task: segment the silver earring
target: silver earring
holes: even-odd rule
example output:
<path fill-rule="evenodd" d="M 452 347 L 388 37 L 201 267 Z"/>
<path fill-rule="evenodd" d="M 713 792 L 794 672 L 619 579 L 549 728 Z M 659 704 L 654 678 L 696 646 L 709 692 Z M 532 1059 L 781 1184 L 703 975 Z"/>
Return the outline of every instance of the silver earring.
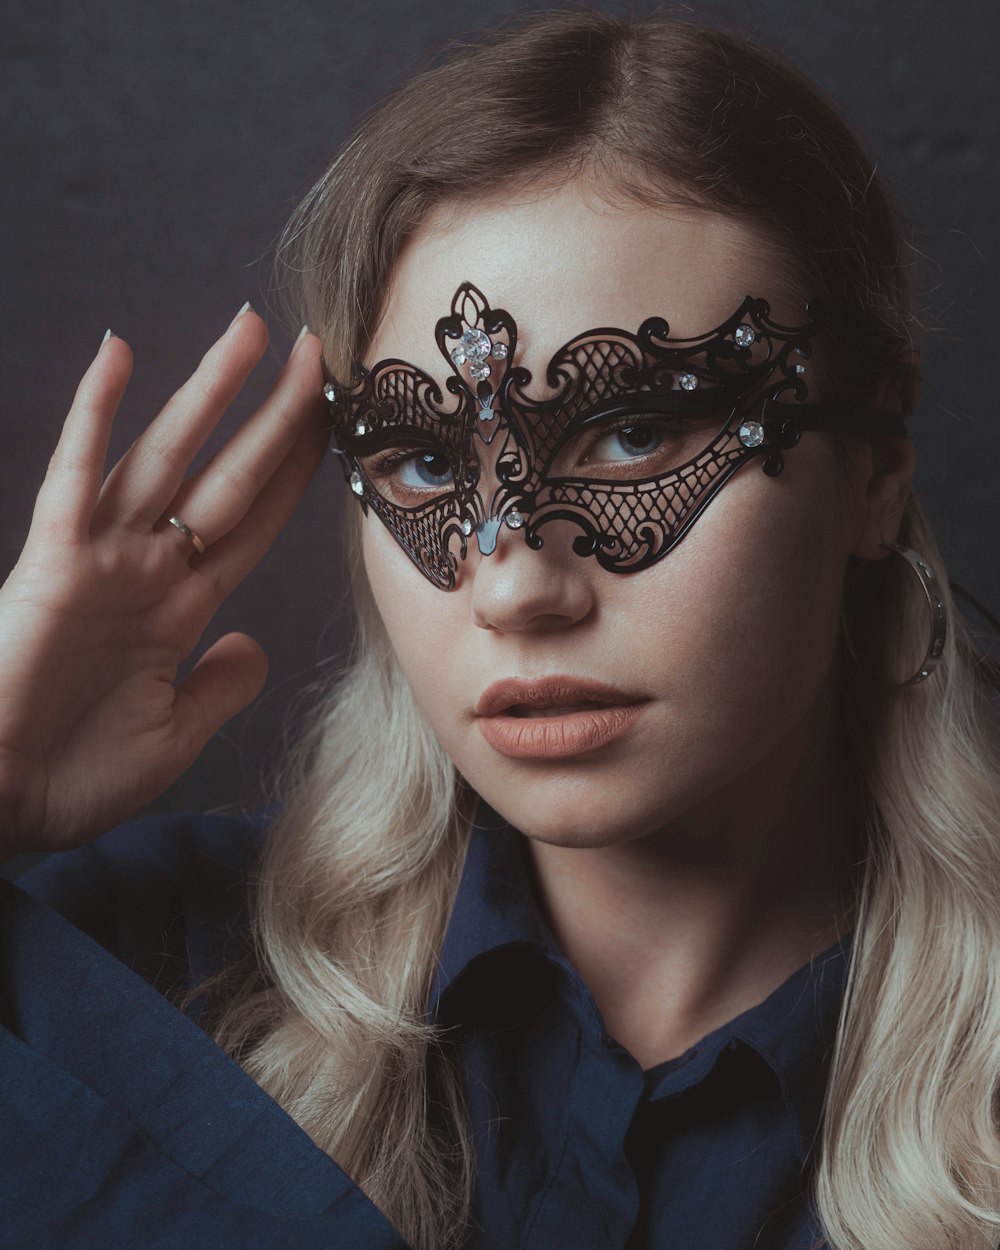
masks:
<path fill-rule="evenodd" d="M 882 548 L 903 557 L 918 578 L 927 601 L 930 618 L 930 633 L 926 652 L 915 673 L 903 682 L 887 679 L 887 684 L 899 687 L 913 686 L 921 683 L 927 679 L 940 660 L 947 636 L 947 616 L 939 581 L 932 567 L 919 553 L 905 545 L 882 543 Z M 845 628 L 844 635 L 846 645 L 855 662 L 861 665 Z"/>

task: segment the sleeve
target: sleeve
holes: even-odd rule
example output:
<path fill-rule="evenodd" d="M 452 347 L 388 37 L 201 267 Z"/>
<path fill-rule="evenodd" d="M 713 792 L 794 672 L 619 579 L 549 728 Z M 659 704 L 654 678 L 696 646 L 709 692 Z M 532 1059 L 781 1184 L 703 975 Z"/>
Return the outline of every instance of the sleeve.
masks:
<path fill-rule="evenodd" d="M 110 1246 L 156 1250 L 224 1246 L 263 1250 L 279 1246 L 303 1250 L 407 1250 L 394 1228 L 346 1173 L 188 1014 L 177 1010 L 158 989 L 172 960 L 178 975 L 189 966 L 212 972 L 222 935 L 234 928 L 266 819 L 182 813 L 128 821 L 79 849 L 54 855 L 11 881 L 0 877 L 0 1157 L 5 1161 L 0 1192 L 0 1247 L 21 1250 L 105 1250 Z"/>
<path fill-rule="evenodd" d="M 120 824 L 82 847 L 52 854 L 16 878 L 15 886 L 47 905 L 168 996 L 241 956 L 248 937 L 248 886 L 262 838 L 274 814 L 274 808 L 251 813 L 227 815 L 189 811 L 139 818 Z"/>

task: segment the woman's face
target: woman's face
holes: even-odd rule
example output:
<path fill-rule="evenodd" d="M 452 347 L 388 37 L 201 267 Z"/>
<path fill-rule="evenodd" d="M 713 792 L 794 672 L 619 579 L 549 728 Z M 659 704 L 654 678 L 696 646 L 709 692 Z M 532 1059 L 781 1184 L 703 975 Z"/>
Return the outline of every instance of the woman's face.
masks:
<path fill-rule="evenodd" d="M 603 847 L 695 818 L 723 795 L 745 795 L 747 779 L 784 775 L 830 716 L 841 589 L 845 566 L 865 527 L 865 495 L 854 468 L 838 464 L 827 436 L 808 432 L 785 456 L 784 472 L 770 479 L 753 458 L 724 486 L 679 545 L 657 563 L 633 575 L 610 572 L 570 548 L 577 529 L 565 520 L 547 524 L 541 550 L 529 549 L 520 532 L 501 527 L 495 552 L 485 557 L 471 541 L 454 590 L 442 591 L 424 577 L 371 510 L 363 522 L 363 559 L 375 600 L 415 699 L 460 773 L 491 805 L 527 835 L 557 844 Z M 518 322 L 517 360 L 539 379 L 554 351 L 583 331 L 607 325 L 634 331 L 649 315 L 665 316 L 675 337 L 705 333 L 727 318 L 748 294 L 768 298 L 778 324 L 801 324 L 808 292 L 796 290 L 787 266 L 759 235 L 730 220 L 700 210 L 612 206 L 589 184 L 574 181 L 555 190 L 510 194 L 437 214 L 411 241 L 399 262 L 382 322 L 365 361 L 402 358 L 444 382 L 448 370 L 434 342 L 434 323 L 448 312 L 457 286 L 468 279 Z M 595 679 L 643 699 L 626 732 L 596 749 L 557 756 L 510 756 L 486 733 L 475 709 L 485 689 L 504 677 L 533 681 L 548 676 Z M 492 469 L 486 449 L 481 452 L 487 498 Z"/>

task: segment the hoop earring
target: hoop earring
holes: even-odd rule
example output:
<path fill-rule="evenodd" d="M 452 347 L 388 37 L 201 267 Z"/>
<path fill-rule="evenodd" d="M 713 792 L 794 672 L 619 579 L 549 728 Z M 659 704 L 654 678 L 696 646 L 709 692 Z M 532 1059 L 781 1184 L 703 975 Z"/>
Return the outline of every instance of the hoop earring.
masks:
<path fill-rule="evenodd" d="M 881 543 L 882 548 L 903 557 L 917 576 L 927 601 L 930 617 L 930 635 L 925 656 L 914 674 L 904 681 L 885 679 L 888 685 L 902 687 L 917 685 L 926 680 L 937 665 L 943 652 L 947 634 L 947 616 L 938 579 L 929 563 L 915 550 L 904 545 Z M 846 647 L 859 668 L 863 667 L 851 642 L 846 626 L 842 630 Z"/>

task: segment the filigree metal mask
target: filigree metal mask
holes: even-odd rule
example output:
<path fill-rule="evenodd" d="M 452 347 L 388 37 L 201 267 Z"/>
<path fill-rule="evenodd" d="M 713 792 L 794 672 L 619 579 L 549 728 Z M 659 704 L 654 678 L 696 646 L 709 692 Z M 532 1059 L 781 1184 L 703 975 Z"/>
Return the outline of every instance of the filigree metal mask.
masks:
<path fill-rule="evenodd" d="M 437 321 L 434 338 L 450 370 L 444 393 L 436 380 L 410 363 L 388 358 L 368 369 L 358 364 L 351 384 L 343 385 L 326 370 L 325 390 L 344 474 L 366 513 L 370 506 L 425 576 L 443 590 L 455 588 L 458 554 L 464 559 L 473 534 L 483 556 L 494 552 L 500 524 L 521 531 L 529 548 L 542 547 L 541 529 L 554 519 L 569 520 L 580 529 L 572 549 L 616 573 L 635 573 L 662 559 L 683 537 L 726 482 L 745 462 L 759 457 L 764 474 L 775 476 L 803 430 L 906 435 L 899 412 L 808 404 L 805 368 L 819 324 L 811 305 L 806 324 L 790 328 L 771 321 L 768 301 L 748 296 L 724 323 L 696 338 L 672 339 L 665 319 L 647 318 L 635 334 L 612 328 L 591 329 L 563 346 L 549 361 L 542 395 L 527 394 L 533 375 L 516 363 L 517 326 L 508 311 L 491 307 L 479 289 L 466 281 L 456 290 L 450 314 Z M 488 499 L 480 488 L 484 470 L 477 447 L 497 445 Z M 624 459 L 594 455 L 625 439 L 640 442 Z"/>

